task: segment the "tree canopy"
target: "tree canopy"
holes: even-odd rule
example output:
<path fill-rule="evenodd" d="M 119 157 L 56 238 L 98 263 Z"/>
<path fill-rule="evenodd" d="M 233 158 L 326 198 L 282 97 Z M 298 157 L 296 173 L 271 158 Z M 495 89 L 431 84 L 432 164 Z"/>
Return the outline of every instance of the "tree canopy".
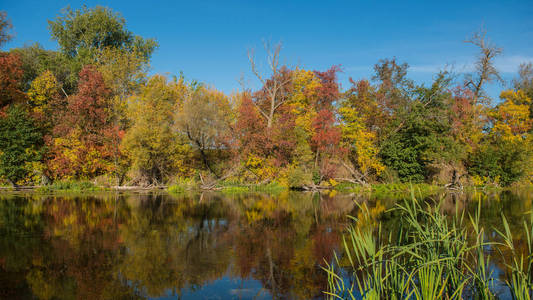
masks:
<path fill-rule="evenodd" d="M 58 43 L 58 51 L 45 49 L 37 43 L 0 53 L 0 181 L 16 184 L 43 184 L 45 176 L 53 180 L 74 179 L 89 179 L 110 184 L 160 185 L 180 181 L 200 182 L 203 187 L 213 187 L 223 181 L 253 184 L 274 182 L 293 188 L 309 188 L 346 182 L 364 185 L 379 182 L 424 182 L 443 185 L 478 184 L 506 185 L 529 183 L 533 180 L 532 138 L 533 126 L 533 66 L 524 62 L 509 89 L 501 91 L 500 99 L 491 99 L 487 93 L 487 84 L 502 81 L 494 61 L 502 52 L 481 30 L 465 42 L 477 48 L 478 54 L 472 60 L 474 67 L 470 74 L 454 74 L 444 71 L 435 74 L 433 82 L 424 85 L 411 79 L 408 64 L 395 58 L 386 58 L 378 61 L 370 78 L 351 79 L 345 90 L 338 81 L 343 68 L 337 64 L 320 71 L 282 64 L 282 45 L 265 43 L 266 57 L 262 59 L 249 50 L 250 71 L 260 84 L 254 89 L 243 86 L 242 90 L 227 94 L 198 80 L 189 80 L 182 74 L 176 76 L 150 73 L 150 59 L 159 44 L 153 39 L 139 36 L 129 30 L 121 14 L 103 6 L 85 7 L 78 9 L 64 8 L 48 25 L 51 38 Z M 11 25 L 5 12 L 0 12 L 0 46 L 11 39 Z M 266 61 L 266 72 L 259 68 L 261 61 Z"/>

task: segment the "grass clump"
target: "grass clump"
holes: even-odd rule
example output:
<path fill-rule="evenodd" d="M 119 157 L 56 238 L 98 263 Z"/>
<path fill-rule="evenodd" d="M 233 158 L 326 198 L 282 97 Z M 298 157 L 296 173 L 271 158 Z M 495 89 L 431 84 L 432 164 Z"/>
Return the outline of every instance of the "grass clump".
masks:
<path fill-rule="evenodd" d="M 168 192 L 171 193 L 177 194 L 182 193 L 184 193 L 186 190 L 183 186 L 175 184 L 168 187 Z"/>
<path fill-rule="evenodd" d="M 183 193 L 189 190 L 199 189 L 198 188 L 198 184 L 194 179 L 190 178 L 180 178 L 176 180 L 176 182 L 168 187 L 167 190 L 169 193 L 178 194 Z"/>
<path fill-rule="evenodd" d="M 485 248 L 503 245 L 506 251 L 514 251 L 512 260 L 507 263 L 509 278 L 506 283 L 515 299 L 531 299 L 532 295 L 533 246 L 532 242 L 533 228 L 533 215 L 529 224 L 525 222 L 529 255 L 519 254 L 513 242 L 511 233 L 504 217 L 502 216 L 505 230 L 500 233 L 505 243 L 486 242 L 484 229 L 480 225 L 480 205 L 475 214 L 465 217 L 464 213 L 457 212 L 454 216 L 448 217 L 441 212 L 440 205 L 420 202 L 411 192 L 411 197 L 398 204 L 391 212 L 398 215 L 400 223 L 391 232 L 383 233 L 381 223 L 376 224 L 369 209 L 365 205 L 361 206 L 361 212 L 347 229 L 347 235 L 343 238 L 344 254 L 341 258 L 335 254 L 335 259 L 324 268 L 328 275 L 329 288 L 326 294 L 329 299 L 460 299 L 466 298 L 485 299 L 497 298 L 492 288 L 496 279 L 489 266 L 490 258 L 485 252 Z M 349 273 L 345 275 L 339 266 Z"/>
<path fill-rule="evenodd" d="M 54 181 L 52 184 L 43 186 L 38 188 L 37 191 L 43 192 L 64 191 L 72 192 L 89 191 L 96 191 L 103 190 L 103 188 L 97 186 L 93 183 L 89 181 L 81 180 L 61 180 L 59 181 Z"/>
<path fill-rule="evenodd" d="M 230 194 L 251 192 L 249 191 L 252 189 L 248 186 L 240 186 L 234 185 L 236 186 L 225 186 L 221 187 L 222 192 Z"/>

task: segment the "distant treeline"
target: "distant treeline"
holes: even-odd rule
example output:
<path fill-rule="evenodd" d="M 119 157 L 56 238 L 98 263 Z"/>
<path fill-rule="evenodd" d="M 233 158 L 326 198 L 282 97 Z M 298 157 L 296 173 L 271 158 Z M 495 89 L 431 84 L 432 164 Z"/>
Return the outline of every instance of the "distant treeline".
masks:
<path fill-rule="evenodd" d="M 469 75 L 442 70 L 430 85 L 419 84 L 408 78 L 408 65 L 393 59 L 381 59 L 374 67 L 374 77 L 352 81 L 346 90 L 341 90 L 337 74 L 343 70 L 337 65 L 321 72 L 283 65 L 280 58 L 281 45 L 265 45 L 267 70 L 258 69 L 253 52 L 249 53 L 250 69 L 262 86 L 259 90 L 246 89 L 228 95 L 200 82 L 187 80 L 182 76 L 168 78 L 162 75 L 148 76 L 151 55 L 158 46 L 157 41 L 138 36 L 128 30 L 124 18 L 110 9 L 97 6 L 78 10 L 64 9 L 55 20 L 48 21 L 51 37 L 58 42 L 59 51 L 46 50 L 37 44 L 0 52 L 0 181 L 5 184 L 42 185 L 53 181 L 84 179 L 111 185 L 160 185 L 186 179 L 200 182 L 205 186 L 224 181 L 252 184 L 275 182 L 290 187 L 310 186 L 344 181 L 363 184 L 378 182 L 425 182 L 439 184 L 496 184 L 502 186 L 521 183 L 528 184 L 533 178 L 532 131 L 533 103 L 533 64 L 523 64 L 509 90 L 502 91 L 499 99 L 491 99 L 484 90 L 487 84 L 502 80 L 492 61 L 502 52 L 481 32 L 474 34 L 468 43 L 480 51 L 472 60 L 475 68 Z M 11 25 L 5 12 L 0 12 L 0 46 L 10 40 Z"/>

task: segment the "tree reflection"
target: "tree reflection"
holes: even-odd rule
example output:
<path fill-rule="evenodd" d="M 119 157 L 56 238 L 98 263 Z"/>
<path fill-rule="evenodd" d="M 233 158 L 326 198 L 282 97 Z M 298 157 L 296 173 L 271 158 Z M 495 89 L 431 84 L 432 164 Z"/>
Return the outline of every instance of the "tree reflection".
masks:
<path fill-rule="evenodd" d="M 0 298 L 75 299 L 139 299 L 174 295 L 178 297 L 186 291 L 197 291 L 222 278 L 255 280 L 275 298 L 321 298 L 327 286 L 327 276 L 320 266 L 332 259 L 333 251 L 339 251 L 347 214 L 357 215 L 357 202 L 366 202 L 378 218 L 395 201 L 386 199 L 375 200 L 356 195 L 328 195 L 317 193 L 284 192 L 274 195 L 257 193 L 251 194 L 223 195 L 218 193 L 190 194 L 171 196 L 166 194 L 108 193 L 86 197 L 76 195 L 46 196 L 31 194 L 0 195 Z M 473 194 L 468 199 L 451 196 L 443 207 L 447 211 L 457 203 L 468 210 L 468 203 L 484 202 L 483 218 L 489 226 L 502 209 L 510 216 L 531 208 L 531 198 L 523 195 L 503 194 L 489 200 Z M 520 231 L 521 221 L 516 218 L 509 218 L 513 230 Z M 385 226 L 396 226 L 393 218 L 385 221 Z"/>

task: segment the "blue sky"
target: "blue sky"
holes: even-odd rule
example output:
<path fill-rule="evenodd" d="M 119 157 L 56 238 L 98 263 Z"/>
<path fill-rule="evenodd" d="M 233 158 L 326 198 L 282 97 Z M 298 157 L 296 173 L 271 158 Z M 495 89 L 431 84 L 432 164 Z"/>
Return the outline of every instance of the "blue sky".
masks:
<path fill-rule="evenodd" d="M 107 6 L 125 16 L 128 29 L 141 36 L 155 38 L 161 45 L 152 58 L 152 72 L 178 74 L 181 70 L 187 78 L 201 80 L 228 93 L 239 88 L 238 80 L 243 74 L 249 86 L 257 87 L 249 70 L 247 50 L 255 47 L 259 65 L 261 61 L 262 40 L 279 41 L 283 42 L 282 61 L 290 65 L 311 69 L 324 70 L 335 64 L 342 64 L 341 82 L 346 89 L 349 76 L 357 79 L 371 77 L 373 65 L 380 59 L 395 57 L 411 66 L 409 76 L 420 82 L 429 82 L 435 72 L 446 65 L 453 65 L 457 72 L 468 71 L 477 51 L 474 47 L 463 42 L 471 33 L 484 26 L 492 41 L 504 49 L 504 53 L 495 63 L 506 79 L 514 78 L 520 62 L 533 61 L 533 1 L 332 1 L 178 1 L 23 1 L 2 1 L 0 9 L 6 10 L 14 26 L 16 38 L 6 45 L 7 49 L 37 42 L 50 49 L 56 49 L 56 42 L 50 39 L 46 21 L 54 18 L 64 6 L 79 8 L 82 4 Z M 491 86 L 490 91 L 494 96 L 501 87 Z"/>

